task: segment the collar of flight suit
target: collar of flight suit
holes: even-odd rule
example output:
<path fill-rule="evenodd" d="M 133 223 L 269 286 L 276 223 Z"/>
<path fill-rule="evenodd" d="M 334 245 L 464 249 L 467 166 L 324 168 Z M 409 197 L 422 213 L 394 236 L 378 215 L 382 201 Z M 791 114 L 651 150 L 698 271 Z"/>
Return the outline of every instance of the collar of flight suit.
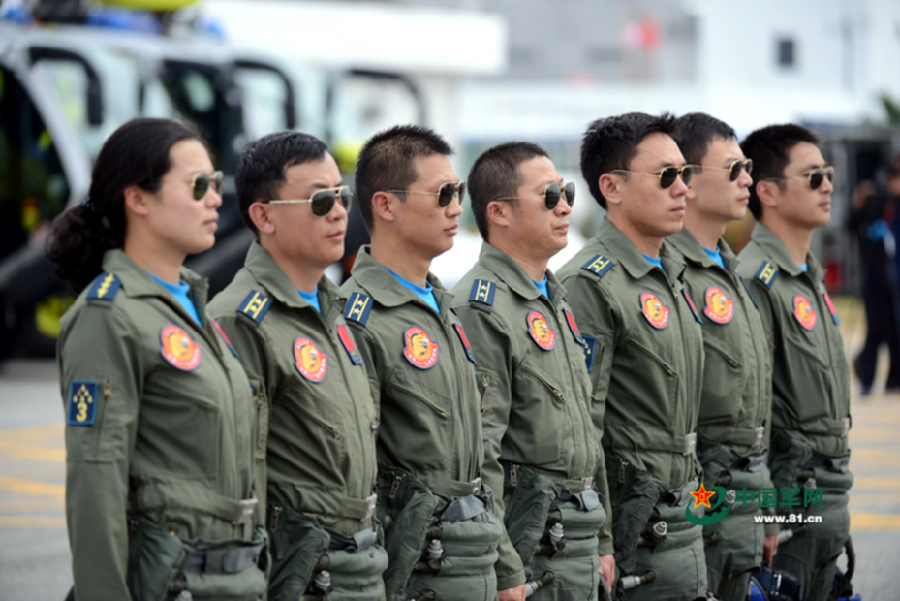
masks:
<path fill-rule="evenodd" d="M 758 222 L 752 235 L 752 240 L 756 242 L 775 263 L 779 269 L 785 271 L 795 278 L 805 272 L 794 260 L 783 241 L 764 225 Z M 821 265 L 811 252 L 807 252 L 807 272 L 814 282 L 822 281 L 824 275 L 824 270 Z"/>
<path fill-rule="evenodd" d="M 145 297 L 156 297 L 170 302 L 179 311 L 184 311 L 180 304 L 174 301 L 169 293 L 142 268 L 121 249 L 110 249 L 105 253 L 102 265 L 103 270 L 113 274 L 118 278 L 127 294 L 130 298 Z M 205 309 L 207 297 L 208 283 L 206 278 L 182 266 L 180 272 L 180 278 L 190 285 L 190 296 L 203 323 L 207 321 Z"/>
<path fill-rule="evenodd" d="M 604 245 L 611 250 L 612 255 L 610 258 L 619 263 L 634 279 L 640 279 L 656 267 L 647 262 L 631 240 L 614 225 L 608 218 L 604 217 L 595 237 Z M 686 268 L 685 264 L 676 258 L 664 240 L 660 250 L 660 256 L 667 278 L 673 282 L 681 277 Z"/>
<path fill-rule="evenodd" d="M 254 241 L 248 251 L 245 266 L 259 283 L 265 288 L 267 293 L 280 302 L 290 307 L 315 309 L 300 296 L 295 285 L 258 241 Z M 324 316 L 326 304 L 323 300 L 329 303 L 343 297 L 338 287 L 334 284 L 323 274 L 318 283 L 318 293 Z"/>
<path fill-rule="evenodd" d="M 719 268 L 718 264 L 707 254 L 702 246 L 687 228 L 683 228 L 679 233 L 669 236 L 666 240 L 688 260 L 705 268 Z M 726 268 L 732 271 L 736 271 L 739 263 L 730 247 L 724 239 L 720 238 L 717 245 L 723 259 Z"/>
<path fill-rule="evenodd" d="M 513 258 L 487 241 L 483 241 L 479 259 L 479 263 L 485 268 L 494 273 L 497 278 L 507 284 L 514 293 L 528 300 L 537 300 L 544 296 L 535 284 L 533 280 Z M 545 273 L 551 302 L 555 304 L 565 296 L 565 290 L 551 270 L 547 269 Z"/>
<path fill-rule="evenodd" d="M 364 245 L 359 249 L 352 273 L 358 284 L 376 301 L 384 306 L 395 307 L 410 302 L 420 302 L 419 296 L 401 284 L 385 267 L 370 256 L 370 245 Z M 427 282 L 432 286 L 434 294 L 443 315 L 450 296 L 438 278 L 429 271 L 427 275 Z"/>

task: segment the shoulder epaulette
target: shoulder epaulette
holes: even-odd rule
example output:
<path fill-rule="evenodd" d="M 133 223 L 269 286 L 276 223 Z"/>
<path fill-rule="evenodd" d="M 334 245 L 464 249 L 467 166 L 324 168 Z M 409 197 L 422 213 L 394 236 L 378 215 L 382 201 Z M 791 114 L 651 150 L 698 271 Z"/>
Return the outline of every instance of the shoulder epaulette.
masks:
<path fill-rule="evenodd" d="M 113 273 L 104 272 L 97 276 L 90 288 L 87 295 L 87 300 L 97 300 L 112 301 L 121 285 L 120 280 Z"/>
<path fill-rule="evenodd" d="M 259 326 L 272 305 L 271 301 L 263 294 L 255 290 L 251 290 L 247 296 L 239 305 L 236 311 L 243 314 L 251 319 Z"/>
<path fill-rule="evenodd" d="M 776 266 L 766 261 L 763 261 L 754 277 L 758 278 L 770 290 L 778 274 L 778 270 Z"/>
<path fill-rule="evenodd" d="M 353 292 L 350 296 L 346 303 L 343 315 L 345 319 L 357 322 L 360 326 L 365 326 L 373 304 L 372 299 L 366 295 L 359 292 Z"/>
<path fill-rule="evenodd" d="M 489 306 L 493 305 L 496 288 L 496 284 L 492 281 L 480 279 L 476 279 L 473 283 L 469 299 L 470 302 L 479 302 Z"/>
<path fill-rule="evenodd" d="M 604 256 L 597 254 L 580 268 L 594 273 L 600 278 L 616 264 Z"/>

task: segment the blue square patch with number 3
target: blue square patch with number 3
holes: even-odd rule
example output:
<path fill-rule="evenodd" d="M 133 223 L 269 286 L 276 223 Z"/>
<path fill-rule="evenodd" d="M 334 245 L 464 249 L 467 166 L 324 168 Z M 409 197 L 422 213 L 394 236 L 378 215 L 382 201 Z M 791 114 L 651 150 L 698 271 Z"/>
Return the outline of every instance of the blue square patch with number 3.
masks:
<path fill-rule="evenodd" d="M 70 385 L 70 392 L 68 402 L 68 411 L 67 424 L 71 426 L 93 426 L 96 412 L 98 385 L 97 381 L 72 381 Z"/>

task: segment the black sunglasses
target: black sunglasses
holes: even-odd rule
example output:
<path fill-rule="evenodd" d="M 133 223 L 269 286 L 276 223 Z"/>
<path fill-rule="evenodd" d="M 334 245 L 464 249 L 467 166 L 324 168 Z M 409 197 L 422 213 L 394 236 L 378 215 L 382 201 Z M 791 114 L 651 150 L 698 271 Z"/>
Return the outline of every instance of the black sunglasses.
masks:
<path fill-rule="evenodd" d="M 192 193 L 195 200 L 200 201 L 205 195 L 211 184 L 214 183 L 216 192 L 221 195 L 224 189 L 224 174 L 220 170 L 212 173 L 203 173 L 195 174 L 191 181 Z"/>
<path fill-rule="evenodd" d="M 610 173 L 622 173 L 648 175 L 658 177 L 661 188 L 666 189 L 671 186 L 680 174 L 685 185 L 689 185 L 692 179 L 694 169 L 692 165 L 686 165 L 681 168 L 671 167 L 664 168 L 660 173 L 652 173 L 636 172 L 625 170 L 614 170 Z"/>
<path fill-rule="evenodd" d="M 747 174 L 752 176 L 753 163 L 752 159 L 744 159 L 742 160 L 738 159 L 731 163 L 728 168 L 723 168 L 708 166 L 699 166 L 703 169 L 708 169 L 724 171 L 728 171 L 729 181 L 736 181 L 740 175 L 742 170 L 746 170 Z"/>
<path fill-rule="evenodd" d="M 311 204 L 312 213 L 316 216 L 325 216 L 331 211 L 335 204 L 336 200 L 340 199 L 341 203 L 345 208 L 349 208 L 353 195 L 350 186 L 343 186 L 321 190 L 313 194 L 311 198 L 298 200 L 274 200 L 268 201 L 268 204 Z"/>
<path fill-rule="evenodd" d="M 440 188 L 438 192 L 431 192 L 407 190 L 387 190 L 386 192 L 398 194 L 425 194 L 438 196 L 438 203 L 441 208 L 445 208 L 449 206 L 454 197 L 458 197 L 461 206 L 464 199 L 466 188 L 465 180 L 457 183 L 448 182 L 443 184 Z"/>
<path fill-rule="evenodd" d="M 547 209 L 553 211 L 557 206 L 562 195 L 564 196 L 568 205 L 572 207 L 575 201 L 575 186 L 574 182 L 552 183 L 546 187 L 542 196 Z M 493 200 L 497 201 L 514 200 L 526 197 L 501 197 Z"/>
<path fill-rule="evenodd" d="M 811 189 L 814 190 L 818 189 L 823 183 L 826 176 L 829 182 L 833 182 L 835 171 L 834 167 L 829 167 L 822 169 L 816 169 L 805 175 L 773 177 L 766 179 L 773 180 L 780 180 L 799 177 L 803 177 L 807 178 Z"/>

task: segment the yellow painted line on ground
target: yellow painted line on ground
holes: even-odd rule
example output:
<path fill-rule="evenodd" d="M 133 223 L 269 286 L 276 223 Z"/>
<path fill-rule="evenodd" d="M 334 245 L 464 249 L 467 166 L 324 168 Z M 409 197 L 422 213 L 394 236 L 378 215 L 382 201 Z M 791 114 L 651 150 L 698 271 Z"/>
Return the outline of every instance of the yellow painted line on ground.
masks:
<path fill-rule="evenodd" d="M 851 432 L 851 444 L 855 444 L 871 442 L 898 442 L 898 435 L 894 426 L 855 426 Z"/>
<path fill-rule="evenodd" d="M 20 517 L 0 516 L 0 527 L 42 528 L 55 528 L 64 529 L 67 527 L 65 517 L 24 516 Z"/>
<path fill-rule="evenodd" d="M 52 462 L 65 463 L 66 457 L 66 449 L 42 446 L 14 441 L 9 441 L 5 440 L 0 442 L 0 457 Z"/>
<path fill-rule="evenodd" d="M 8 440 L 13 437 L 20 440 L 30 440 L 42 438 L 60 438 L 64 437 L 65 429 L 64 423 L 62 421 L 38 426 L 8 429 L 0 429 L 0 433 L 2 433 L 4 440 Z"/>
<path fill-rule="evenodd" d="M 64 510 L 65 506 L 64 498 L 59 497 L 44 499 L 35 499 L 31 498 L 0 501 L 0 514 L 33 513 Z"/>
<path fill-rule="evenodd" d="M 851 507 L 858 507 L 878 505 L 900 505 L 900 491 L 888 492 L 862 492 L 854 489 L 850 493 L 850 503 Z M 3 504 L 0 504 L 1 509 Z"/>
<path fill-rule="evenodd" d="M 855 490 L 864 490 L 883 491 L 900 490 L 900 477 L 868 476 L 855 476 L 853 489 L 851 491 L 851 496 Z"/>
<path fill-rule="evenodd" d="M 884 514 L 864 512 L 850 511 L 851 525 L 851 532 L 862 531 L 862 530 L 871 531 L 900 528 L 900 515 Z"/>
<path fill-rule="evenodd" d="M 40 496 L 47 496 L 64 497 L 65 493 L 65 486 L 61 484 L 55 484 L 23 479 L 9 477 L 0 475 L 0 490 L 7 490 L 24 494 Z"/>
<path fill-rule="evenodd" d="M 859 468 L 860 463 L 864 462 L 873 461 L 878 461 L 881 468 L 892 460 L 900 464 L 900 449 L 891 449 L 863 447 L 865 448 L 856 448 L 852 450 L 851 461 L 851 471 Z"/>

